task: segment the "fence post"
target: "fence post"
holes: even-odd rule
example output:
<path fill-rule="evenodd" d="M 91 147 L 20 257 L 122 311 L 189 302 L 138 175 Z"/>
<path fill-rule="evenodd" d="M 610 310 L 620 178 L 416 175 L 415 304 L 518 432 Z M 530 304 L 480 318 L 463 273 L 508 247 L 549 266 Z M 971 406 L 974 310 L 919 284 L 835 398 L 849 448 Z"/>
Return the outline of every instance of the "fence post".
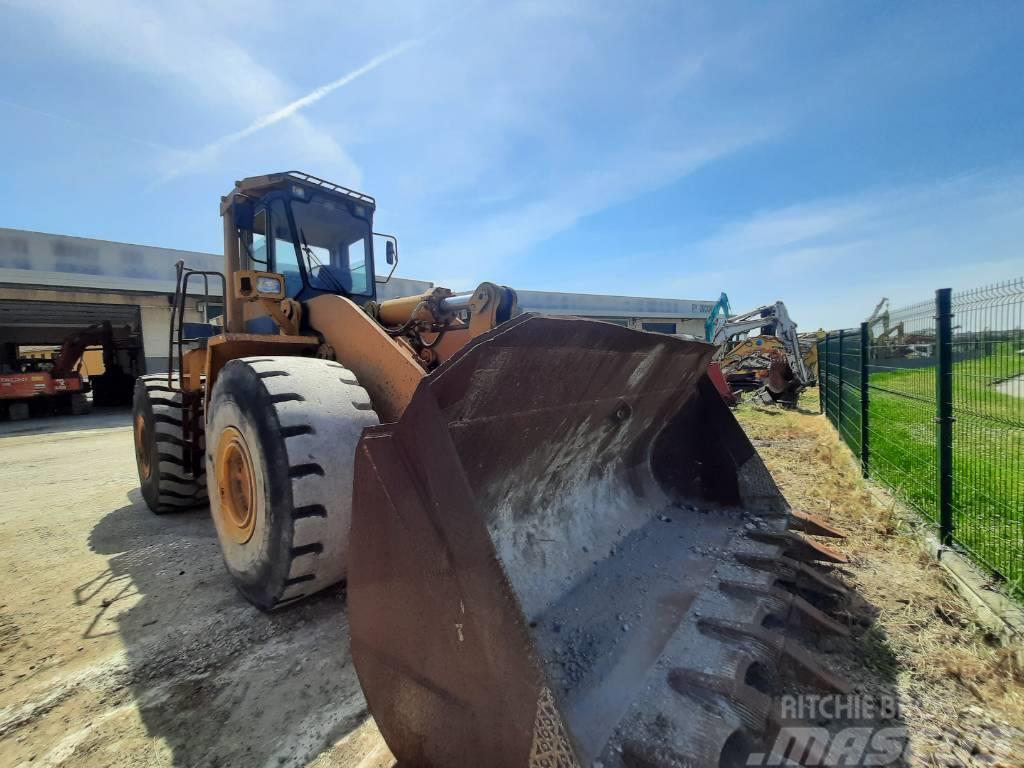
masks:
<path fill-rule="evenodd" d="M 869 380 L 868 362 L 869 358 L 869 331 L 867 322 L 862 322 L 860 326 L 860 392 L 861 428 L 860 437 L 862 472 L 864 478 L 869 477 L 869 396 L 868 392 Z"/>
<path fill-rule="evenodd" d="M 844 378 L 843 359 L 845 330 L 841 329 L 839 333 L 838 376 L 838 389 L 836 421 L 835 425 L 841 439 L 843 439 L 842 427 Z"/>
<path fill-rule="evenodd" d="M 954 529 L 952 513 L 953 471 L 952 443 L 953 439 L 953 389 L 951 289 L 945 288 L 936 290 L 936 331 L 937 353 L 936 393 L 938 511 L 940 540 L 946 547 L 952 543 Z"/>
<path fill-rule="evenodd" d="M 826 332 L 824 342 L 824 363 L 819 353 L 819 398 L 820 412 L 827 415 L 828 368 L 829 358 L 829 342 L 830 332 Z"/>

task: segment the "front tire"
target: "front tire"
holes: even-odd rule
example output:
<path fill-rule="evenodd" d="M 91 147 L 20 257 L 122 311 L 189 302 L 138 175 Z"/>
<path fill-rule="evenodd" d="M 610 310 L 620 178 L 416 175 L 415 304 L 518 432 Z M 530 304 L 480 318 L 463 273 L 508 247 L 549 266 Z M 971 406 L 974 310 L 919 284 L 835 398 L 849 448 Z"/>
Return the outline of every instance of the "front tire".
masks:
<path fill-rule="evenodd" d="M 167 374 L 152 374 L 137 378 L 133 398 L 133 426 L 135 450 L 141 493 L 150 510 L 158 514 L 179 511 L 205 504 L 207 500 L 205 469 L 201 462 L 199 477 L 192 477 L 188 471 L 188 448 L 183 438 L 183 411 L 181 391 L 170 387 Z"/>
<path fill-rule="evenodd" d="M 232 360 L 222 370 L 212 391 L 207 429 L 207 473 L 214 485 L 211 508 L 227 570 L 243 596 L 262 610 L 270 610 L 312 594 L 341 580 L 346 572 L 355 449 L 364 427 L 379 424 L 366 393 L 349 370 L 334 361 L 294 357 L 260 357 Z"/>

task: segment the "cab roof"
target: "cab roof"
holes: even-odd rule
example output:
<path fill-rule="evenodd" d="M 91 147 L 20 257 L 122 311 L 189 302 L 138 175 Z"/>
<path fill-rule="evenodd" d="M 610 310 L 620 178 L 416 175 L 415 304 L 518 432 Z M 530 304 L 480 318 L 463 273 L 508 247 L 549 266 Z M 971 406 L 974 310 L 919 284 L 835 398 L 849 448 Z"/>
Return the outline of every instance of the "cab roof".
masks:
<path fill-rule="evenodd" d="M 331 196 L 355 202 L 375 210 L 375 200 L 371 196 L 327 181 L 300 171 L 286 171 L 246 178 L 236 182 L 233 190 L 226 196 L 222 198 L 221 215 L 225 213 L 236 195 L 259 194 L 274 189 L 284 188 L 290 185 L 295 185 L 320 192 L 326 192 Z"/>

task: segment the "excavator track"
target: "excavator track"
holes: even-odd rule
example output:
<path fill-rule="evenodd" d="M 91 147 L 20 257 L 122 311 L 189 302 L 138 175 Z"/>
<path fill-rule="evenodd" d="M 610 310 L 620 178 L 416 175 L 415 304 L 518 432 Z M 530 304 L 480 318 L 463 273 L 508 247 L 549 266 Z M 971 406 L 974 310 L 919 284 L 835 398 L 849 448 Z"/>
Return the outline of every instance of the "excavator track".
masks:
<path fill-rule="evenodd" d="M 780 726 L 774 699 L 783 678 L 815 692 L 847 692 L 847 684 L 821 664 L 798 637 L 845 633 L 845 628 L 810 602 L 844 595 L 844 587 L 819 571 L 846 558 L 793 529 L 827 530 L 805 516 L 796 519 L 752 446 L 706 375 L 711 346 L 578 319 L 523 315 L 478 338 L 424 380 L 400 421 L 367 430 L 357 448 L 348 596 L 354 661 L 373 716 L 401 765 L 580 766 L 733 766 L 768 748 Z"/>

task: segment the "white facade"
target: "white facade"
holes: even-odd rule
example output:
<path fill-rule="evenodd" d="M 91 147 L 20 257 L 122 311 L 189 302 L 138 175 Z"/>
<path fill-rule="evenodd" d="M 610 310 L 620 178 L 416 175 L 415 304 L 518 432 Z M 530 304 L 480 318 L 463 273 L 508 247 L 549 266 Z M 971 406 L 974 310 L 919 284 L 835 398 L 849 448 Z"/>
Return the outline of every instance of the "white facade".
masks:
<path fill-rule="evenodd" d="M 614 295 L 586 294 L 517 290 L 520 311 L 556 315 L 571 315 L 612 322 L 639 330 L 646 330 L 665 333 L 691 335 L 703 339 L 705 334 L 705 322 L 717 304 L 717 300 L 681 299 L 670 299 Z"/>
<path fill-rule="evenodd" d="M 63 337 L 82 326 L 112 318 L 124 321 L 126 306 L 131 308 L 129 323 L 141 337 L 148 372 L 167 370 L 171 301 L 175 288 L 175 263 L 182 259 L 188 267 L 212 271 L 223 271 L 223 255 L 0 228 L 0 344 L 42 343 L 58 345 Z M 378 286 L 378 297 L 385 298 L 420 293 L 432 287 L 428 282 L 396 278 Z M 192 297 L 186 303 L 186 321 L 201 322 L 210 309 L 196 294 L 204 290 L 199 280 L 189 286 Z M 210 282 L 211 306 L 216 304 L 221 292 L 218 279 Z M 74 305 L 80 311 L 53 313 L 54 304 Z"/>
<path fill-rule="evenodd" d="M 132 326 L 132 331 L 141 335 L 147 371 L 166 370 L 171 298 L 175 288 L 175 263 L 182 259 L 188 267 L 214 271 L 223 270 L 223 256 L 213 254 L 0 228 L 0 351 L 15 344 L 36 343 L 53 344 L 85 324 L 110 319 Z M 717 300 L 671 299 L 517 290 L 520 311 L 599 319 L 642 330 L 704 337 L 704 324 Z M 378 298 L 384 299 L 421 293 L 434 287 L 430 282 L 393 277 L 388 283 L 378 282 Z M 212 309 L 190 290 L 186 320 L 201 321 Z M 217 304 L 220 292 L 219 281 L 210 281 L 211 305 Z M 197 281 L 195 291 L 203 291 Z"/>

